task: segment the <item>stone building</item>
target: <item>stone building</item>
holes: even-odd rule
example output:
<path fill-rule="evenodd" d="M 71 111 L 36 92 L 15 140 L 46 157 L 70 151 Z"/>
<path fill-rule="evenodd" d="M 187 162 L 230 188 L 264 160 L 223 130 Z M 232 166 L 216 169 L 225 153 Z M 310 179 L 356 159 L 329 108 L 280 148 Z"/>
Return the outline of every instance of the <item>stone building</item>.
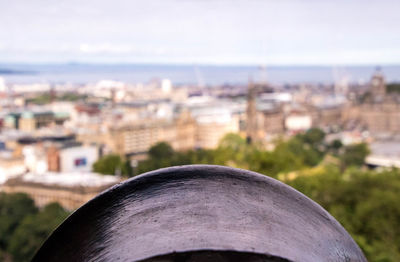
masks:
<path fill-rule="evenodd" d="M 7 193 L 14 193 L 19 192 L 28 194 L 34 201 L 38 207 L 42 207 L 52 202 L 57 202 L 64 208 L 68 210 L 73 210 L 78 208 L 97 195 L 101 192 L 120 181 L 120 179 L 114 176 L 106 175 L 102 175 L 94 173 L 50 173 L 40 174 L 29 173 L 24 175 L 9 179 L 2 185 L 2 190 Z"/>
<path fill-rule="evenodd" d="M 217 147 L 220 141 L 226 134 L 231 133 L 235 133 L 239 132 L 239 121 L 237 116 L 228 115 L 225 117 L 210 116 L 208 117 L 198 117 L 196 124 L 195 140 L 195 144 L 196 148 L 212 149 Z"/>
<path fill-rule="evenodd" d="M 6 181 L 11 178 L 22 174 L 26 172 L 26 169 L 24 164 L 24 160 L 22 156 L 17 156 L 10 154 L 4 154 L 4 152 L 1 152 L 0 157 L 0 185 Z"/>
<path fill-rule="evenodd" d="M 387 96 L 384 101 L 380 103 L 366 103 L 361 105 L 360 116 L 361 122 L 370 132 L 375 133 L 395 133 L 400 132 L 400 100 L 395 100 Z"/>
<path fill-rule="evenodd" d="M 158 119 L 152 120 L 143 120 L 133 123 L 116 126 L 110 128 L 109 137 L 104 140 L 107 145 L 112 151 L 122 155 L 130 155 L 146 153 L 150 148 L 150 147 L 159 142 L 168 142 L 175 150 L 182 150 L 193 149 L 195 146 L 195 135 L 196 127 L 195 120 L 187 113 L 182 113 L 176 118 L 169 120 L 162 120 Z"/>
<path fill-rule="evenodd" d="M 381 101 L 385 98 L 386 94 L 386 85 L 384 76 L 380 70 L 381 69 L 377 69 L 377 70 L 373 76 L 372 77 L 370 85 L 370 90 L 373 97 L 375 101 Z"/>
<path fill-rule="evenodd" d="M 16 129 L 27 132 L 31 132 L 41 128 L 50 126 L 51 125 L 62 125 L 65 121 L 69 119 L 69 114 L 59 112 L 55 113 L 51 111 L 25 111 L 23 112 L 16 112 L 8 114 L 5 118 L 5 127 L 12 129 Z"/>
<path fill-rule="evenodd" d="M 310 115 L 311 113 L 312 119 L 313 127 L 323 128 L 331 126 L 338 126 L 342 125 L 343 121 L 344 106 L 342 105 L 338 105 L 336 106 L 324 106 L 316 107 L 310 110 Z"/>
<path fill-rule="evenodd" d="M 275 108 L 271 110 L 266 110 L 261 112 L 262 126 L 263 135 L 267 134 L 272 135 L 283 134 L 285 130 L 284 124 L 285 120 L 285 117 L 283 111 L 279 108 Z"/>
<path fill-rule="evenodd" d="M 19 120 L 19 129 L 25 131 L 29 132 L 33 131 L 42 127 L 45 127 L 55 122 L 55 118 L 53 112 L 48 111 L 38 112 L 31 112 L 27 111 L 22 114 L 20 119 Z"/>
<path fill-rule="evenodd" d="M 400 96 L 397 94 L 387 94 L 385 80 L 383 74 L 378 70 L 371 79 L 369 91 L 365 93 L 361 101 L 345 108 L 343 112 L 343 120 L 347 122 L 356 121 L 361 127 L 366 129 L 373 134 L 387 134 L 400 132 Z"/>

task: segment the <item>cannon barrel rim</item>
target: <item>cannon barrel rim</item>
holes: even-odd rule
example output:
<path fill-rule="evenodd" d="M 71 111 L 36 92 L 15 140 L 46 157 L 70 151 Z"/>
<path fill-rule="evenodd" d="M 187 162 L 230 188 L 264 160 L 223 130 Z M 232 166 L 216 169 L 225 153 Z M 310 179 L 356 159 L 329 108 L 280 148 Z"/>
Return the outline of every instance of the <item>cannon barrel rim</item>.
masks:
<path fill-rule="evenodd" d="M 207 250 L 218 251 L 248 252 L 291 261 L 315 261 L 322 258 L 338 261 L 367 261 L 360 249 L 343 227 L 326 211 L 315 202 L 296 190 L 275 179 L 253 172 L 241 169 L 211 165 L 190 165 L 165 168 L 149 172 L 127 180 L 112 187 L 91 200 L 71 214 L 52 234 L 42 246 L 32 261 L 47 261 L 52 258 L 62 258 L 75 261 L 118 258 L 122 261 L 143 261 L 152 257 L 165 256 L 175 253 L 194 252 Z M 73 232 L 74 228 L 83 232 Z M 235 195 L 241 198 L 235 199 Z"/>

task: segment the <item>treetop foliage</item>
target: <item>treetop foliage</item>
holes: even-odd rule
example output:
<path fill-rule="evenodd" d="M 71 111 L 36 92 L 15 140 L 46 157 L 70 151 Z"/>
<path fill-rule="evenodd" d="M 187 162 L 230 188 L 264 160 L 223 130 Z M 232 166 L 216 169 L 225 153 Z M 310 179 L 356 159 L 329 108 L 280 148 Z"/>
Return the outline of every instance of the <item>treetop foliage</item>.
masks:
<path fill-rule="evenodd" d="M 17 262 L 30 261 L 36 251 L 41 245 L 50 233 L 67 217 L 68 213 L 57 203 L 51 203 L 40 210 L 35 206 L 33 200 L 26 195 L 21 193 L 8 194 L 0 193 L 0 261 L 12 261 Z"/>

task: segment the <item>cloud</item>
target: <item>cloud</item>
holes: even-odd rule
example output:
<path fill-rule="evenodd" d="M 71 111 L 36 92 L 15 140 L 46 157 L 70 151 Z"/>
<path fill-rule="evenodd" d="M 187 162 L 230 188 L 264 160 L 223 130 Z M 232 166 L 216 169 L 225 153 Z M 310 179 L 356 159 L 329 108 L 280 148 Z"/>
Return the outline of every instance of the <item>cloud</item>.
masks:
<path fill-rule="evenodd" d="M 81 53 L 90 54 L 129 54 L 133 53 L 135 50 L 134 46 L 128 45 L 117 45 L 108 43 L 94 44 L 90 44 L 84 43 L 79 46 L 79 50 Z"/>

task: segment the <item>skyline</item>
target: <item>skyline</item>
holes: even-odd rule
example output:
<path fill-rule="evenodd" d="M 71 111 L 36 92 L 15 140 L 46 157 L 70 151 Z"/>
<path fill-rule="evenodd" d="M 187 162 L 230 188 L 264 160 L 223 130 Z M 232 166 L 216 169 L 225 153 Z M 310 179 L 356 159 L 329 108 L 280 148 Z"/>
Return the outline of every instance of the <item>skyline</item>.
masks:
<path fill-rule="evenodd" d="M 400 64 L 400 19 L 396 11 L 400 5 L 394 1 L 373 1 L 367 5 L 361 0 L 326 2 L 311 0 L 304 1 L 288 0 L 278 2 L 244 1 L 206 1 L 200 2 L 175 0 L 142 2 L 138 1 L 86 1 L 81 3 L 75 0 L 67 3 L 58 3 L 48 0 L 29 2 L 18 0 L 10 2 L 0 0 L 0 64 L 13 63 L 109 63 L 134 64 L 138 63 L 157 64 L 264 65 L 377 65 Z"/>

